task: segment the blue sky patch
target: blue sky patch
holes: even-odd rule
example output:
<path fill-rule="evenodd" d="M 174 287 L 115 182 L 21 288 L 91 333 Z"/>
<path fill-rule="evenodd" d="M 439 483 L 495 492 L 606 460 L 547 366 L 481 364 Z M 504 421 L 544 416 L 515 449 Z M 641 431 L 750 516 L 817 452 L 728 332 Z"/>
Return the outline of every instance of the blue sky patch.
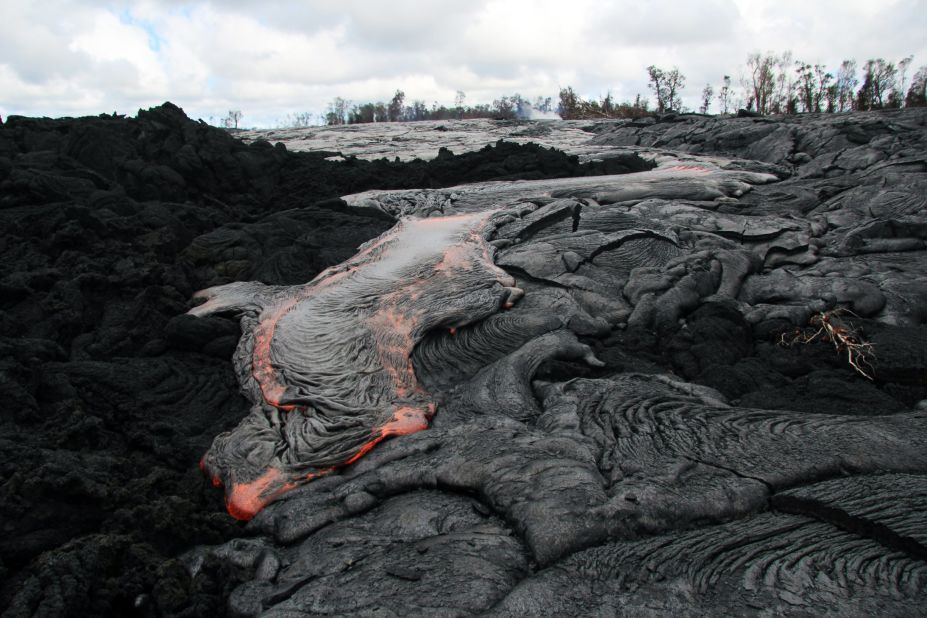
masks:
<path fill-rule="evenodd" d="M 134 17 L 129 9 L 124 9 L 118 16 L 121 23 L 134 26 L 142 29 L 147 34 L 148 46 L 152 51 L 157 52 L 160 50 L 162 40 L 153 23 L 146 20 L 138 19 Z"/>

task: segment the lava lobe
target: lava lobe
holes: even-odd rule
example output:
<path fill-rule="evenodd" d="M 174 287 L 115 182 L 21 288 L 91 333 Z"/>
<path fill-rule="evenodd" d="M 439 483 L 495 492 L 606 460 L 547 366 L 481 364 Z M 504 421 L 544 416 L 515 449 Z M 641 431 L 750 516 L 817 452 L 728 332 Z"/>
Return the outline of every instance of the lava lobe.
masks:
<path fill-rule="evenodd" d="M 410 359 L 414 347 L 431 328 L 456 329 L 512 305 L 523 293 L 512 278 L 493 263 L 493 248 L 486 242 L 496 211 L 419 219 L 402 219 L 394 228 L 362 246 L 354 258 L 328 269 L 307 284 L 295 286 L 268 286 L 255 282 L 238 282 L 202 290 L 196 296 L 207 301 L 188 312 L 196 317 L 230 311 L 241 315 L 243 334 L 233 359 L 243 393 L 253 404 L 250 414 L 233 430 L 218 436 L 200 464 L 216 484 L 225 486 L 228 511 L 236 518 L 250 519 L 267 504 L 294 487 L 357 460 L 386 437 L 413 433 L 427 428 L 436 404 L 418 382 Z"/>

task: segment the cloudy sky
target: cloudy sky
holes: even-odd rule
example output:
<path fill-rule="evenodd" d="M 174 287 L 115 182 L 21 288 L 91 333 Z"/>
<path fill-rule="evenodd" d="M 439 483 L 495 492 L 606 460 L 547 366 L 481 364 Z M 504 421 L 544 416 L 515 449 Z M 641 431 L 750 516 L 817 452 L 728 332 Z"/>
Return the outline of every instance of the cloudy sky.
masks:
<path fill-rule="evenodd" d="M 527 97 L 556 96 L 559 88 L 568 85 L 587 98 L 603 96 L 610 91 L 619 101 L 647 93 L 645 66 L 678 67 L 688 79 L 683 101 L 694 108 L 705 83 L 718 84 L 725 73 L 738 78 L 751 51 L 791 51 L 798 58 L 835 69 L 843 58 L 896 60 L 914 54 L 913 69 L 927 64 L 927 0 L 566 0 L 212 0 L 109 1 L 95 0 L 0 0 L 0 115 L 64 116 L 118 112 L 131 114 L 169 99 L 184 108 L 189 116 L 217 123 L 231 109 L 241 109 L 243 126 L 272 127 L 298 112 L 321 113 L 336 95 L 357 102 L 388 100 L 398 87 L 412 99 L 451 105 L 457 90 L 465 91 L 467 104 L 486 102 L 515 91 Z"/>

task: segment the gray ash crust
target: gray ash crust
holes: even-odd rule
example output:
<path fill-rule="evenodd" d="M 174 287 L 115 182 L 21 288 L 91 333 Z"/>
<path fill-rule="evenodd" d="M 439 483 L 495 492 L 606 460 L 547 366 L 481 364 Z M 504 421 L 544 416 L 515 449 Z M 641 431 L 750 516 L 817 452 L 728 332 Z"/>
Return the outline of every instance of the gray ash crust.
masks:
<path fill-rule="evenodd" d="M 3 603 L 9 615 L 121 614 L 154 615 L 721 615 L 918 614 L 926 601 L 927 345 L 924 255 L 925 114 L 919 109 L 893 112 L 758 119 L 665 118 L 651 124 L 611 124 L 598 131 L 599 158 L 635 152 L 661 166 L 640 176 L 424 190 L 396 183 L 397 192 L 348 193 L 387 186 L 359 185 L 332 193 L 346 199 L 318 204 L 311 211 L 242 215 L 252 204 L 231 190 L 162 204 L 160 212 L 179 217 L 172 246 L 157 245 L 167 226 L 146 210 L 127 212 L 33 196 L 0 212 L 21 241 L 3 245 L 24 274 L 2 279 L 5 402 L 4 492 Z M 192 468 L 213 437 L 247 414 L 229 362 L 240 331 L 231 319 L 178 317 L 194 288 L 244 279 L 284 286 L 306 282 L 318 268 L 353 256 L 353 247 L 391 226 L 394 216 L 473 212 L 489 202 L 512 210 L 491 235 L 498 263 L 527 292 L 515 307 L 457 331 L 431 330 L 412 353 L 417 377 L 440 404 L 431 429 L 383 442 L 355 464 L 295 491 L 265 509 L 245 529 L 231 524 L 214 489 Z M 853 310 L 852 323 L 877 351 L 873 381 L 860 376 L 825 342 L 780 347 L 778 337 L 839 306 Z M 49 239 L 73 219 L 70 247 L 54 249 Z M 139 227 L 128 243 L 125 231 L 105 209 Z M 80 260 L 80 237 L 98 239 Z M 314 237 L 303 245 L 282 229 Z M 16 155 L 0 171 L 10 181 Z"/>

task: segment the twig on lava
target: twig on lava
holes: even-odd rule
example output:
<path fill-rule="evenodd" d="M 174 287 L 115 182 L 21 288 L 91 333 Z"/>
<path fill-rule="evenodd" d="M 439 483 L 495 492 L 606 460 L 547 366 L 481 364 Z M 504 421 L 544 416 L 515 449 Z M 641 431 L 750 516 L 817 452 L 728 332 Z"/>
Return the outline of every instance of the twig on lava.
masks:
<path fill-rule="evenodd" d="M 847 353 L 848 362 L 855 371 L 869 380 L 873 380 L 874 368 L 871 361 L 875 358 L 874 346 L 862 338 L 857 329 L 841 317 L 848 314 L 859 317 L 847 309 L 839 308 L 834 310 L 814 314 L 809 321 L 809 327 L 797 329 L 791 333 L 783 333 L 780 338 L 779 344 L 789 347 L 797 343 L 808 344 L 819 339 L 826 339 L 833 344 L 838 354 Z"/>

